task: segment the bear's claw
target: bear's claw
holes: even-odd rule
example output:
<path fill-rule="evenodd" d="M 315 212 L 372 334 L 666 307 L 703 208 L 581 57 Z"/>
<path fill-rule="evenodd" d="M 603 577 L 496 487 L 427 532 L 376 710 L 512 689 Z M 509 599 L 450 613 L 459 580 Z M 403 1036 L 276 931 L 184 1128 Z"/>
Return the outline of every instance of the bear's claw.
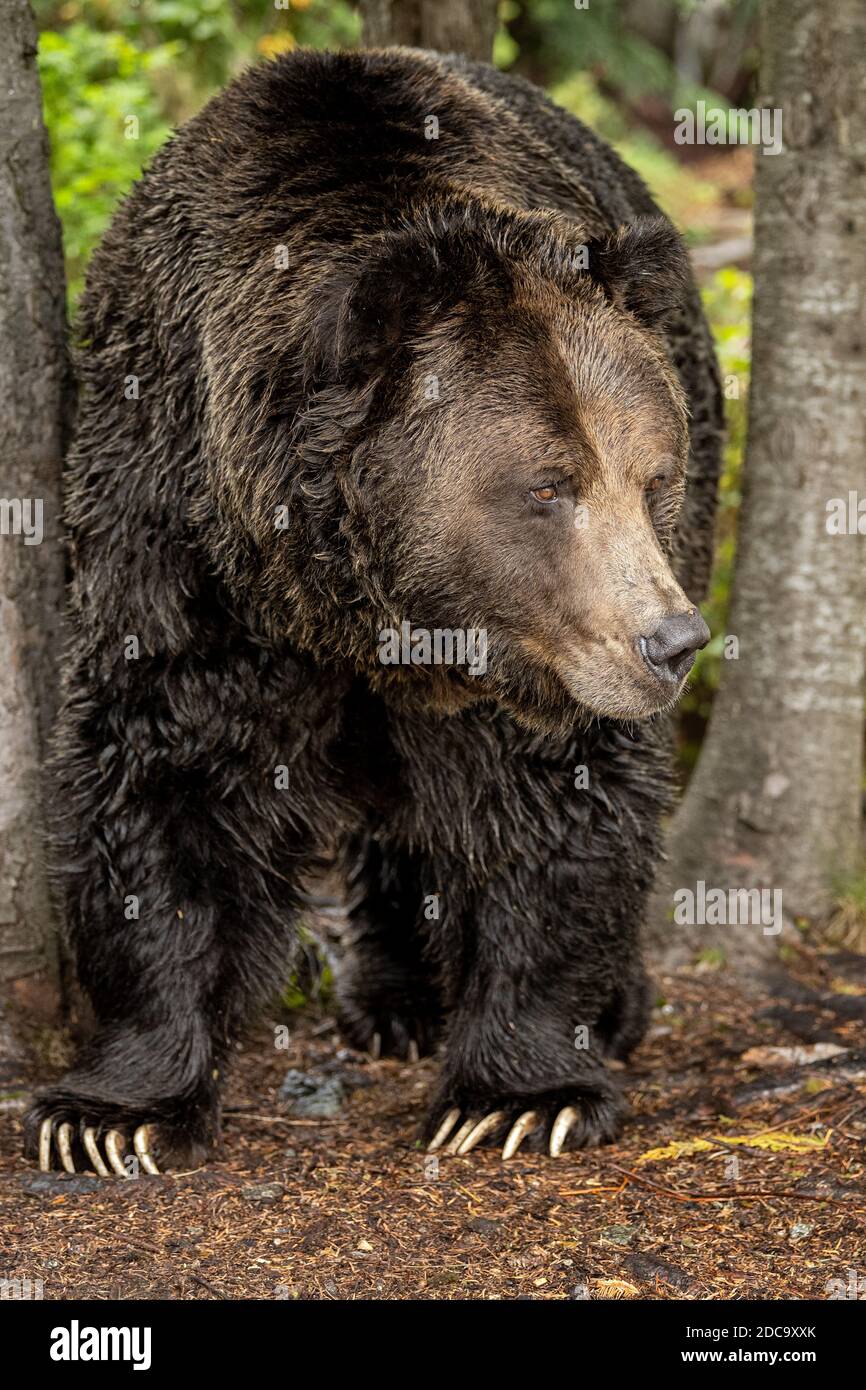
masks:
<path fill-rule="evenodd" d="M 378 1061 L 383 1057 L 383 1045 L 382 1034 L 378 1031 L 373 1033 L 368 1050 L 372 1059 Z M 410 1038 L 407 1043 L 405 1060 L 412 1065 L 420 1060 L 420 1052 L 419 1045 L 415 1038 Z"/>
<path fill-rule="evenodd" d="M 502 1126 L 507 1118 L 506 1112 L 501 1110 L 490 1112 L 482 1118 L 469 1117 L 454 1131 L 462 1113 L 459 1109 L 453 1108 L 447 1113 L 428 1147 L 427 1152 L 432 1153 L 442 1149 L 448 1153 L 462 1156 L 468 1154 L 489 1134 Z M 507 1160 L 516 1153 L 524 1139 L 539 1123 L 537 1112 L 531 1110 L 522 1113 L 510 1127 L 502 1151 L 502 1159 Z M 551 1155 L 555 1156 L 560 1152 L 569 1124 L 560 1134 L 563 1115 L 575 1114 L 571 1106 L 559 1113 L 551 1134 Z M 554 1148 L 554 1135 L 558 1135 L 558 1147 Z"/>
<path fill-rule="evenodd" d="M 531 1110 L 522 1114 L 514 1123 L 506 1139 L 502 1152 L 502 1160 L 507 1160 L 514 1156 L 527 1134 L 537 1127 L 539 1121 L 538 1112 Z"/>
<path fill-rule="evenodd" d="M 126 1146 L 126 1137 L 119 1130 L 111 1129 L 105 1135 L 104 1147 L 107 1164 L 99 1149 L 97 1131 L 92 1127 L 85 1127 L 82 1132 L 83 1147 L 97 1175 L 108 1178 L 113 1173 L 123 1177 L 132 1177 L 123 1160 L 123 1152 Z M 44 1172 L 52 1171 L 52 1140 L 64 1171 L 75 1174 L 76 1169 L 72 1151 L 73 1125 L 67 1121 L 58 1125 L 55 1132 L 53 1119 L 49 1116 L 42 1121 L 39 1132 L 38 1150 L 39 1168 Z M 158 1175 L 160 1171 L 150 1151 L 150 1131 L 147 1123 L 137 1126 L 133 1136 L 133 1149 L 143 1170 L 150 1175 Z"/>
<path fill-rule="evenodd" d="M 492 1111 L 481 1117 L 470 1115 L 460 1124 L 462 1111 L 454 1106 L 445 1115 L 428 1146 L 427 1153 L 440 1151 L 459 1156 L 467 1155 L 483 1140 L 498 1130 L 501 1134 L 511 1117 L 508 1111 L 500 1109 Z M 592 1147 L 613 1135 L 606 1127 L 598 1128 L 584 1122 L 586 1118 L 578 1105 L 567 1105 L 559 1108 L 550 1124 L 547 1151 L 550 1157 L 560 1157 L 569 1136 L 576 1127 L 584 1131 L 577 1136 L 583 1146 Z M 507 1130 L 501 1154 L 503 1160 L 510 1159 L 516 1154 L 526 1137 L 545 1123 L 545 1118 L 538 1110 L 530 1109 L 520 1113 Z"/>

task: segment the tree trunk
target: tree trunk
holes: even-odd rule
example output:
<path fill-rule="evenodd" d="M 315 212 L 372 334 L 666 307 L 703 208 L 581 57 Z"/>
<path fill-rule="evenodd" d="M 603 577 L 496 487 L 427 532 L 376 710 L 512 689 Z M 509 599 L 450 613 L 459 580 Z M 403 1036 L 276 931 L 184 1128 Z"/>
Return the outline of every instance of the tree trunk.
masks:
<path fill-rule="evenodd" d="M 26 0 L 0 0 L 0 645 L 0 980 L 11 981 L 56 965 L 55 923 L 45 870 L 41 830 L 42 760 L 55 705 L 55 668 L 64 595 L 64 568 L 60 532 L 60 468 L 71 404 L 67 358 L 61 237 L 50 191 L 47 138 L 42 118 L 34 20 Z"/>
<path fill-rule="evenodd" d="M 753 373 L 742 505 L 729 626 L 739 645 L 738 658 L 727 660 L 696 772 L 671 826 L 669 857 L 650 915 L 651 937 L 671 958 L 709 943 L 723 947 L 731 964 L 746 967 L 771 954 L 779 939 L 758 925 L 681 928 L 670 921 L 677 889 L 762 887 L 781 891 L 785 918 L 821 916 L 830 905 L 834 878 L 853 866 L 860 833 L 866 633 L 866 535 L 833 534 L 832 501 L 863 507 L 860 524 L 866 534 L 866 377 L 864 298 L 866 283 L 866 98 L 861 61 L 866 50 L 866 7 L 861 0 L 768 0 L 763 9 L 762 107 L 782 109 L 783 154 L 756 154 L 755 303 L 753 317 Z"/>
<path fill-rule="evenodd" d="M 401 45 L 430 49 L 442 52 L 457 52 L 474 59 L 490 62 L 497 23 L 497 0 L 361 0 L 360 8 L 363 19 L 363 43 L 370 47 Z"/>

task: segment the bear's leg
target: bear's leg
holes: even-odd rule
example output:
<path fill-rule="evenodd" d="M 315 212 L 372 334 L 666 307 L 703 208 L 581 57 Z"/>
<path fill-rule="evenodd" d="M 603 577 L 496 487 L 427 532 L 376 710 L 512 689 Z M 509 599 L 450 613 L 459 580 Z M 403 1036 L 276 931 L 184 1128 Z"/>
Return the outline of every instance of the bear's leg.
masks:
<path fill-rule="evenodd" d="M 354 1047 L 372 1052 L 374 1056 L 394 1056 L 414 1060 L 433 1051 L 441 1020 L 441 1009 L 431 964 L 425 959 L 419 922 L 423 912 L 423 876 L 418 863 L 403 850 L 367 838 L 353 854 L 348 886 L 353 904 L 349 916 L 350 923 L 337 980 L 338 1019 L 343 1036 Z"/>
<path fill-rule="evenodd" d="M 508 875 L 489 885 L 470 910 L 473 930 L 464 934 L 462 960 L 456 942 L 439 946 L 455 960 L 443 1075 L 426 1127 L 431 1149 L 467 1153 L 480 1142 L 504 1144 L 503 1157 L 511 1157 L 521 1144 L 557 1155 L 565 1148 L 589 1147 L 615 1139 L 627 1109 L 614 1077 L 605 1066 L 605 1058 L 623 1056 L 637 1043 L 645 1025 L 648 993 L 640 962 L 636 928 L 645 884 L 630 884 L 626 862 L 606 849 L 603 859 L 569 863 L 563 853 L 538 870 L 518 861 Z"/>
<path fill-rule="evenodd" d="M 650 1017 L 653 993 L 651 984 L 640 957 L 637 953 L 632 960 L 623 962 L 622 981 L 618 986 L 609 1004 L 600 1017 L 597 1026 L 600 1043 L 606 1055 L 620 1061 L 625 1061 L 644 1036 Z"/>
<path fill-rule="evenodd" d="M 155 681 L 143 669 L 126 688 L 114 680 L 104 694 L 80 681 L 63 717 L 54 767 L 56 811 L 55 850 L 80 977 L 94 1007 L 98 1029 L 70 1073 L 38 1094 L 25 1123 L 26 1151 L 45 1167 L 95 1167 L 97 1172 L 154 1171 L 154 1160 L 189 1163 L 199 1161 L 218 1132 L 220 1077 L 233 1041 L 249 1011 L 268 988 L 278 986 L 291 954 L 295 872 L 304 865 L 310 835 L 301 788 L 318 785 L 316 772 L 293 755 L 292 737 L 274 711 L 288 702 L 286 663 L 270 665 L 255 653 L 248 660 L 226 657 L 222 670 L 197 658 L 179 659 Z M 290 764 L 287 790 L 274 774 L 279 764 Z"/>

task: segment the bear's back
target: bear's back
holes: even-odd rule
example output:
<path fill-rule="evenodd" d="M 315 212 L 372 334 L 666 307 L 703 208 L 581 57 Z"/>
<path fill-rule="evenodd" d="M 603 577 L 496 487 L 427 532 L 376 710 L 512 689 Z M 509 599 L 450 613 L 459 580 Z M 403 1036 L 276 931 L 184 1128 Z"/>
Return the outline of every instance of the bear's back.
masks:
<path fill-rule="evenodd" d="M 107 325 L 151 316 L 198 320 L 201 307 L 213 295 L 243 299 L 240 283 L 274 261 L 275 248 L 285 247 L 286 263 L 295 269 L 285 280 L 298 286 L 334 251 L 400 225 L 408 213 L 453 196 L 527 210 L 550 209 L 575 220 L 587 237 L 601 235 L 641 213 L 658 213 L 642 183 L 603 142 L 529 83 L 459 57 L 400 48 L 337 53 L 302 50 L 247 70 L 168 141 L 118 211 L 90 265 L 79 327 L 92 344 L 100 341 Z"/>
<path fill-rule="evenodd" d="M 536 88 L 485 65 L 405 48 L 337 53 L 303 50 L 249 70 L 209 103 L 158 155 L 145 182 L 161 202 L 166 195 L 189 209 L 189 216 L 211 237 L 223 230 L 234 246 L 248 231 L 266 234 L 302 226 L 306 235 L 336 244 L 368 235 L 398 219 L 408 203 L 453 190 L 527 210 L 548 208 L 578 219 L 589 235 L 597 235 L 642 212 L 658 212 L 638 178 L 578 120 L 552 105 Z"/>

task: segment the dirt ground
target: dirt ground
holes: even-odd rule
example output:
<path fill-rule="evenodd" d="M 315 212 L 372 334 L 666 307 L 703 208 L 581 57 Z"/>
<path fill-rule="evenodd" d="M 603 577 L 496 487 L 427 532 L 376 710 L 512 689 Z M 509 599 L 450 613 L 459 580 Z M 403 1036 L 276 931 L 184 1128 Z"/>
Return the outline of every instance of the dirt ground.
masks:
<path fill-rule="evenodd" d="M 417 1132 L 435 1064 L 377 1061 L 343 1050 L 325 1014 L 291 1015 L 289 1048 L 276 1048 L 274 1025 L 263 1025 L 239 1052 L 228 1094 L 223 1148 L 209 1165 L 193 1172 L 131 1180 L 37 1174 L 20 1156 L 21 1095 L 5 1090 L 0 1115 L 0 1277 L 41 1280 L 44 1299 L 575 1299 L 815 1299 L 866 1294 L 866 1048 L 866 956 L 802 948 L 776 977 L 749 996 L 723 972 L 697 968 L 663 979 L 651 1034 L 623 1076 L 635 1116 L 617 1146 L 552 1159 L 526 1154 L 504 1163 L 492 1149 L 431 1161 L 417 1145 Z M 346 1096 L 332 1119 L 298 1119 L 277 1094 L 290 1067 L 337 1084 Z M 705 1144 L 652 1156 L 652 1151 L 695 1140 Z M 831 1044 L 832 1056 L 813 1062 L 815 1044 Z"/>

